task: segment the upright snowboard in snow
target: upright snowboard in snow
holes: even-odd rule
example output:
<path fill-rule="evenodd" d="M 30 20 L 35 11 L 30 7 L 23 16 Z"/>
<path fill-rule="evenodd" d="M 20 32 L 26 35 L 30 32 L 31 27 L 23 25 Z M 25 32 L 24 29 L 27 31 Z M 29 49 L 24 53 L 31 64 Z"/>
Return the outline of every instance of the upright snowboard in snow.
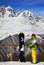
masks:
<path fill-rule="evenodd" d="M 23 62 L 25 61 L 24 54 L 24 35 L 25 34 L 21 33 L 19 35 L 19 52 L 20 50 L 19 57 L 20 61 Z"/>

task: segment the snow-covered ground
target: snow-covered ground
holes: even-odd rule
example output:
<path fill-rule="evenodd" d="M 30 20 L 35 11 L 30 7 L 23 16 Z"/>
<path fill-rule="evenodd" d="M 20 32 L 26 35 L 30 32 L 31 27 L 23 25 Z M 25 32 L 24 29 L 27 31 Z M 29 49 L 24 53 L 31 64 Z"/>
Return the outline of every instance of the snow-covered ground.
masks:
<path fill-rule="evenodd" d="M 31 62 L 17 62 L 11 61 L 13 62 L 0 62 L 0 65 L 44 65 L 44 62 L 40 62 L 36 64 L 32 64 Z"/>

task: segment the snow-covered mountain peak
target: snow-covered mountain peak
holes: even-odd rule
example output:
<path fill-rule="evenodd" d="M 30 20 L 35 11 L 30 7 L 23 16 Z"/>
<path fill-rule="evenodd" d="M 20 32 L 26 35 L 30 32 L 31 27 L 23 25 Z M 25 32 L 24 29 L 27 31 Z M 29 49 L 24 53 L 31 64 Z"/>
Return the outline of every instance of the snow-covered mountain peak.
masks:
<path fill-rule="evenodd" d="M 15 15 L 14 11 L 13 10 L 10 6 L 6 7 L 2 6 L 1 8 L 0 6 L 0 17 L 14 17 Z"/>
<path fill-rule="evenodd" d="M 29 17 L 29 16 L 33 16 L 33 13 L 30 11 L 26 10 L 22 12 L 18 15 L 20 16 Z"/>
<path fill-rule="evenodd" d="M 10 9 L 13 10 L 12 7 L 8 6 L 7 8 L 6 6 L 6 9 Z"/>

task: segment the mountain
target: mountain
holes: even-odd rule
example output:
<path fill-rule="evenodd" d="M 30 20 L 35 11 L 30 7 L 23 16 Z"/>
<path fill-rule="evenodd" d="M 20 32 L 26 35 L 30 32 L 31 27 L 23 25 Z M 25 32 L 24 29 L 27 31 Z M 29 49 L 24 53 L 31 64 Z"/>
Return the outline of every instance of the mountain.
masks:
<path fill-rule="evenodd" d="M 34 18 L 34 14 L 30 11 L 26 10 L 22 12 L 19 12 L 15 15 L 17 16 L 27 18 L 30 20 L 33 20 Z"/>
<path fill-rule="evenodd" d="M 28 44 L 30 42 L 31 35 L 34 33 L 34 34 L 36 34 L 37 37 L 39 38 L 39 43 L 44 43 L 44 35 L 43 35 L 44 34 L 44 17 L 36 16 L 30 11 L 27 10 L 22 12 L 15 13 L 12 8 L 9 6 L 8 7 L 4 7 L 4 6 L 0 7 L 0 44 L 3 44 L 6 43 L 6 44 L 12 43 L 12 44 L 19 43 L 19 38 L 18 35 L 19 33 L 23 32 L 25 34 L 25 43 L 27 43 Z M 9 57 L 10 57 L 10 51 L 9 51 L 9 47 L 0 47 L 0 61 L 9 60 Z M 13 54 L 13 60 L 20 60 L 18 59 L 19 58 L 18 55 L 19 55 L 18 47 L 17 48 L 15 47 L 12 48 L 13 49 L 13 52 L 14 54 Z M 30 54 L 30 49 L 29 46 L 25 48 L 25 58 L 26 60 L 29 60 L 30 55 L 29 54 Z M 40 46 L 41 52 L 39 50 L 37 51 L 37 55 L 41 55 L 41 56 L 39 56 L 39 59 L 40 59 L 40 57 L 41 57 L 41 59 L 44 57 L 44 47 L 42 47 Z M 42 55 L 41 54 L 42 54 Z M 44 59 L 43 59 L 44 60 Z M 3 64 L 3 63 L 2 64 Z M 42 64 L 42 63 L 41 64 Z"/>
<path fill-rule="evenodd" d="M 33 13 L 30 11 L 26 10 L 22 12 L 18 12 L 18 15 L 21 16 L 22 16 L 26 17 L 33 16 Z"/>
<path fill-rule="evenodd" d="M 8 35 L 20 34 L 18 33 L 23 32 L 25 34 L 26 38 L 29 38 L 32 33 L 39 34 L 44 34 L 44 17 L 36 16 L 30 11 L 27 10 L 22 12 L 15 13 L 11 7 L 10 6 L 6 7 L 2 6 L 4 7 L 0 7 L 0 40 L 4 38 L 10 36 Z M 14 17 L 13 15 L 14 13 Z M 4 17 L 4 18 L 3 19 L 3 17 Z"/>
<path fill-rule="evenodd" d="M 39 20 L 43 20 L 41 21 L 44 22 L 44 17 L 36 16 L 30 11 L 26 10 L 21 12 L 19 11 L 20 12 L 16 13 L 16 16 L 28 18 L 30 20 L 36 20 L 34 21 L 39 22 Z"/>
<path fill-rule="evenodd" d="M 15 16 L 15 12 L 13 10 L 10 6 L 6 7 L 2 6 L 1 8 L 0 6 L 0 17 L 4 17 L 2 18 L 7 17 L 14 17 Z"/>

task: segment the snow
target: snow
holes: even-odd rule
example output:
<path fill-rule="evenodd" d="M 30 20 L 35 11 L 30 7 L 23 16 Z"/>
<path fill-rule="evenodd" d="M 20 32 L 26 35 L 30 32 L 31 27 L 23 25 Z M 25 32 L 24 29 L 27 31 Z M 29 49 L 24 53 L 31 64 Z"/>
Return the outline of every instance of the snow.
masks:
<path fill-rule="evenodd" d="M 41 21 L 35 24 L 34 26 L 33 24 L 32 26 L 29 20 L 23 17 L 12 17 L 14 18 L 10 17 L 11 18 L 7 17 L 8 18 L 4 17 L 6 18 L 0 18 L 0 39 L 3 38 L 4 38 L 10 35 L 19 34 L 21 32 L 23 32 L 26 36 L 33 33 L 38 34 L 39 33 L 40 34 L 44 34 L 44 23 L 41 22 Z M 40 25 L 38 26 L 37 27 L 36 24 L 38 24 Z"/>
<path fill-rule="evenodd" d="M 33 16 L 33 13 L 30 11 L 26 10 L 22 12 L 18 15 L 20 16 L 24 16 L 24 14 L 26 18 L 26 16 L 29 17 L 30 15 Z"/>
<path fill-rule="evenodd" d="M 27 36 L 30 36 L 32 33 L 35 33 L 35 34 L 44 34 L 44 17 L 43 18 L 42 17 L 39 19 L 38 17 L 37 18 L 33 14 L 32 12 L 27 10 L 22 12 L 18 16 L 15 17 L 9 17 L 9 14 L 11 14 L 11 12 L 6 9 L 10 8 L 10 10 L 12 9 L 10 6 L 6 7 L 5 10 L 6 10 L 5 14 L 4 14 L 4 18 L 3 17 L 0 17 L 0 40 L 9 36 L 9 35 L 19 34 L 20 32 L 23 32 L 25 34 L 25 38 L 28 38 Z M 21 15 L 24 15 L 24 12 L 26 16 L 25 17 Z M 32 17 L 30 18 L 30 16 Z M 29 20 L 29 18 L 31 19 Z M 38 20 L 36 21 L 36 20 Z M 13 11 L 12 11 L 13 12 Z M 36 18 L 36 19 L 35 19 Z"/>
<path fill-rule="evenodd" d="M 11 61 L 9 62 L 0 62 L 0 65 L 44 65 L 44 62 L 40 62 L 36 64 L 32 64 L 31 62 L 21 62 L 17 61 L 19 62 L 15 61 Z"/>
<path fill-rule="evenodd" d="M 8 8 L 11 9 L 13 8 L 9 6 L 5 8 L 8 9 Z"/>

